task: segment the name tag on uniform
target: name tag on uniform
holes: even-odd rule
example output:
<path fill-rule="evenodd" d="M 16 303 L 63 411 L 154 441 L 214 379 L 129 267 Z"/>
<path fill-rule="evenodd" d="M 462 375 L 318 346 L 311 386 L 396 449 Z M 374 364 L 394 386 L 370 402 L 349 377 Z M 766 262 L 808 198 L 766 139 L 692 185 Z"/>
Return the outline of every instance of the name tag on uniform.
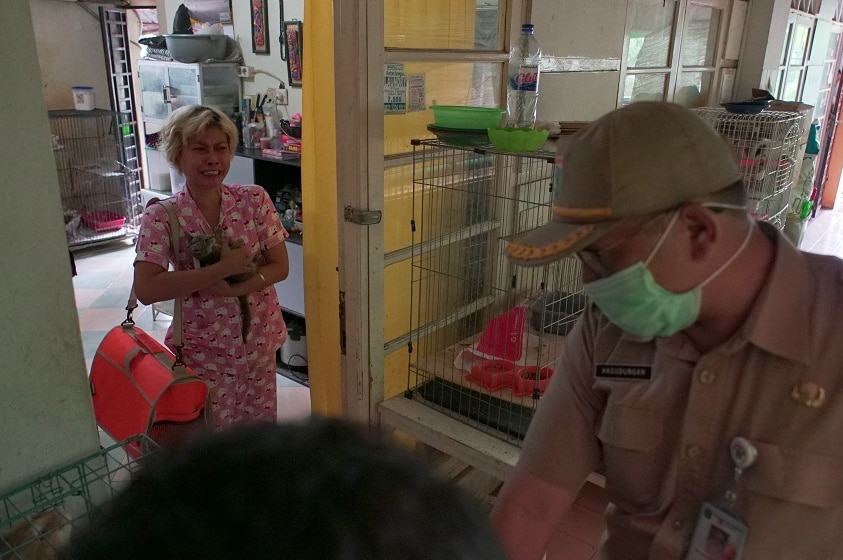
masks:
<path fill-rule="evenodd" d="M 651 379 L 652 368 L 650 366 L 636 365 L 610 364 L 597 364 L 596 369 L 595 376 L 600 379 L 615 380 L 642 381 Z"/>
<path fill-rule="evenodd" d="M 684 560 L 740 560 L 744 549 L 748 533 L 748 528 L 741 520 L 722 508 L 707 502 L 702 506 L 694 531 L 690 547 Z"/>

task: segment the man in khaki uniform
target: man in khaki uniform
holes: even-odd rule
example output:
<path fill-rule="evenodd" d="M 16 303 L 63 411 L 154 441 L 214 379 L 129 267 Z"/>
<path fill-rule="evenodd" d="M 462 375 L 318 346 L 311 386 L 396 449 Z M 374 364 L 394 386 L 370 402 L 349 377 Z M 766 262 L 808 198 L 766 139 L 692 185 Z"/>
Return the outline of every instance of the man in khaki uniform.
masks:
<path fill-rule="evenodd" d="M 572 254 L 582 261 L 585 289 L 592 302 L 567 338 L 566 352 L 530 425 L 518 465 L 497 500 L 491 519 L 513 560 L 540 559 L 553 532 L 591 471 L 603 471 L 610 503 L 606 511 L 607 530 L 598 557 L 605 559 L 843 559 L 843 344 L 839 340 L 843 318 L 843 262 L 836 258 L 799 252 L 772 225 L 751 219 L 741 176 L 727 142 L 692 112 L 672 103 L 641 102 L 609 113 L 576 135 L 558 164 L 552 222 L 509 245 L 509 257 L 518 264 L 535 267 Z"/>

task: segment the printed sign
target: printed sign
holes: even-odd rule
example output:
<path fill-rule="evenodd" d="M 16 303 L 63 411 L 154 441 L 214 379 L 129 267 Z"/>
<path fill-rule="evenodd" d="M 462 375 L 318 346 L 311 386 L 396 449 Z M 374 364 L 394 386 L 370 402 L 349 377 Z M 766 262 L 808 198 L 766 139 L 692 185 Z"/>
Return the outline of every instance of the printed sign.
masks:
<path fill-rule="evenodd" d="M 385 114 L 403 114 L 407 112 L 407 77 L 404 71 L 404 65 L 401 63 L 387 63 L 384 76 L 384 110 Z"/>

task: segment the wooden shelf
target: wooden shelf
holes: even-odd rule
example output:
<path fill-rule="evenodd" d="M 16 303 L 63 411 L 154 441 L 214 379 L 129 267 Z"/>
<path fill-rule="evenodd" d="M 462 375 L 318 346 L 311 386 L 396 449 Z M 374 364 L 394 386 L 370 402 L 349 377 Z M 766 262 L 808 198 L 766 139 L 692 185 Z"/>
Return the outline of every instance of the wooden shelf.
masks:
<path fill-rule="evenodd" d="M 520 456 L 520 448 L 514 444 L 506 442 L 419 402 L 400 395 L 384 401 L 378 405 L 382 424 L 391 429 L 398 430 L 473 467 L 502 481 L 506 480 L 514 468 Z M 586 480 L 600 487 L 605 487 L 605 477 L 598 473 L 591 473 Z"/>

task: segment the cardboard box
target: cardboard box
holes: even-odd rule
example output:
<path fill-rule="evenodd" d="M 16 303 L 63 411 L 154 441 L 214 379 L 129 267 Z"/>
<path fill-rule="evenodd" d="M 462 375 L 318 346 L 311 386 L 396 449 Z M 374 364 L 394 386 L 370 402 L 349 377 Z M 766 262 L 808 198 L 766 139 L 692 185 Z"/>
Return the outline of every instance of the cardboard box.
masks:
<path fill-rule="evenodd" d="M 810 127 L 814 117 L 813 114 L 814 106 L 800 102 L 776 100 L 767 90 L 752 88 L 753 99 L 766 99 L 770 100 L 770 106 L 766 109 L 771 111 L 794 112 L 800 113 L 803 117 L 802 127 L 803 132 L 800 144 L 807 143 Z"/>

